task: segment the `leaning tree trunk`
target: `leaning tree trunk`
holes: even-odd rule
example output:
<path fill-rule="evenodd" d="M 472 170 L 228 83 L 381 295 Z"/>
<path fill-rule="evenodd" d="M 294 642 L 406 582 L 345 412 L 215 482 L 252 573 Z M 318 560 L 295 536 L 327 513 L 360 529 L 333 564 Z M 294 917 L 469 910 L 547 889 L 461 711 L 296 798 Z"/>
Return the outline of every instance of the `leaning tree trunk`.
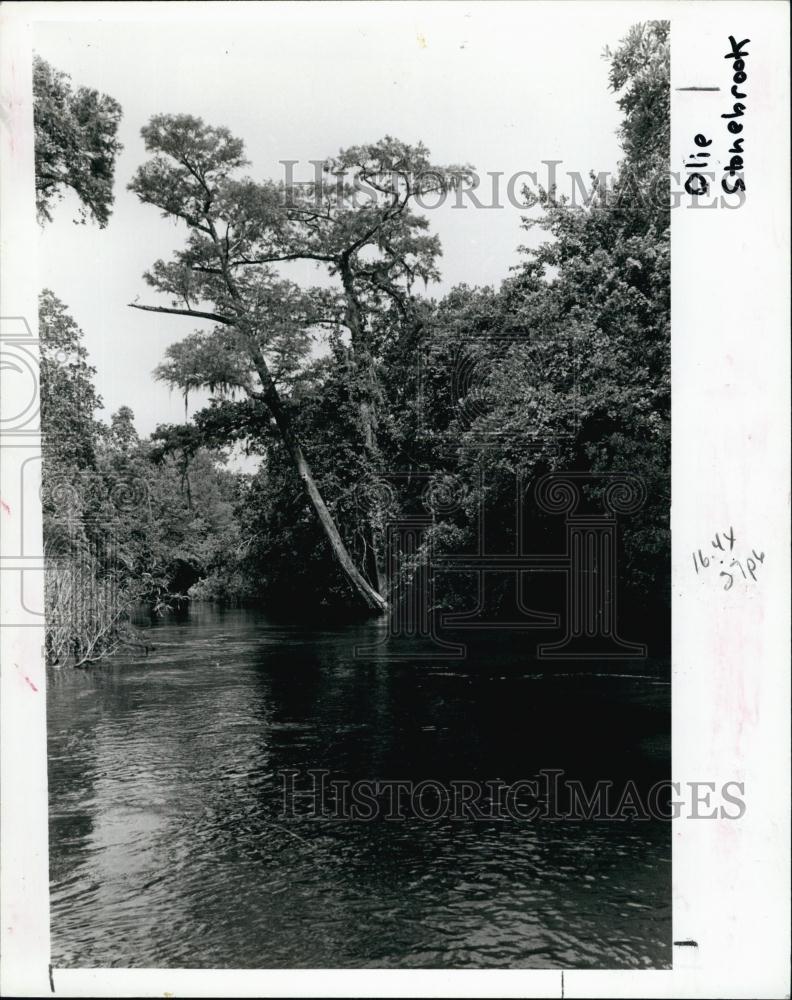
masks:
<path fill-rule="evenodd" d="M 323 499 L 292 423 L 291 418 L 281 399 L 262 354 L 254 348 L 255 363 L 263 388 L 264 401 L 270 410 L 299 477 L 302 482 L 329 544 L 347 580 L 367 607 L 383 614 L 387 609 L 387 602 L 375 588 L 364 578 L 355 565 L 337 528 L 334 520 Z"/>
<path fill-rule="evenodd" d="M 360 573 L 353 561 L 319 490 L 294 428 L 288 411 L 284 406 L 254 332 L 248 328 L 248 319 L 235 324 L 248 342 L 252 358 L 262 386 L 264 399 L 273 417 L 331 548 L 348 582 L 367 607 L 383 614 L 388 608 L 387 600 Z M 243 299 L 228 268 L 227 262 L 213 225 L 211 235 L 222 261 L 223 278 L 232 297 L 245 313 Z"/>

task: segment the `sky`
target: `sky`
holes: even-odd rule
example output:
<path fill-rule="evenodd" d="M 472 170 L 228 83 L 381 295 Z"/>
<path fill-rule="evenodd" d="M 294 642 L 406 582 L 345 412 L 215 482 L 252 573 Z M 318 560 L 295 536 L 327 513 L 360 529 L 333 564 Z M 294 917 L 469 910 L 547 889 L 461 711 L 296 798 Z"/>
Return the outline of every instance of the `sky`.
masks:
<path fill-rule="evenodd" d="M 149 434 L 159 423 L 184 421 L 186 408 L 180 394 L 151 378 L 167 347 L 196 328 L 189 318 L 158 316 L 129 309 L 129 302 L 164 303 L 141 279 L 144 271 L 183 243 L 184 230 L 127 190 L 128 181 L 146 157 L 139 131 L 154 113 L 189 113 L 226 127 L 245 141 L 251 177 L 283 178 L 282 160 L 296 160 L 295 180 L 311 177 L 310 161 L 336 154 L 341 148 L 391 135 L 409 142 L 425 142 L 435 163 L 472 163 L 480 175 L 501 171 L 502 208 L 455 207 L 452 201 L 426 213 L 443 246 L 442 281 L 428 292 L 439 296 L 456 284 L 497 285 L 520 259 L 516 247 L 533 239 L 520 228 L 521 211 L 505 198 L 506 181 L 520 171 L 535 171 L 540 184 L 548 178 L 547 160 L 558 160 L 559 190 L 568 190 L 565 171 L 614 170 L 620 155 L 617 135 L 619 110 L 608 84 L 604 46 L 615 47 L 636 18 L 634 5 L 514 4 L 419 3 L 277 3 L 215 6 L 155 5 L 80 6 L 95 19 L 78 21 L 48 4 L 41 5 L 43 19 L 34 26 L 35 51 L 79 84 L 111 94 L 123 107 L 114 212 L 107 228 L 75 224 L 77 201 L 70 195 L 55 209 L 53 222 L 41 230 L 38 261 L 40 282 L 64 301 L 83 332 L 107 418 L 122 405 L 132 406 L 140 434 Z M 288 275 L 309 284 L 318 280 L 312 265 L 305 263 Z M 480 201 L 492 202 L 492 181 L 485 178 Z M 190 401 L 190 412 L 206 399 L 198 395 Z"/>

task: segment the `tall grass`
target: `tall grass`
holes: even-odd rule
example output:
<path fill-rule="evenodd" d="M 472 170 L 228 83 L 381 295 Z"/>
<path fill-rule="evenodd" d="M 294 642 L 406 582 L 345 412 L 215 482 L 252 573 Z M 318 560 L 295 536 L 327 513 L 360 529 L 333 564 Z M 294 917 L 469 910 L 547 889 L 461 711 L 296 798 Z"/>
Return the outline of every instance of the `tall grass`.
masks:
<path fill-rule="evenodd" d="M 124 588 L 111 562 L 94 545 L 83 543 L 75 549 L 49 554 L 46 561 L 45 590 L 46 635 L 45 642 L 47 662 L 52 665 L 69 666 L 87 665 L 111 654 L 132 635 L 128 622 L 132 598 Z"/>

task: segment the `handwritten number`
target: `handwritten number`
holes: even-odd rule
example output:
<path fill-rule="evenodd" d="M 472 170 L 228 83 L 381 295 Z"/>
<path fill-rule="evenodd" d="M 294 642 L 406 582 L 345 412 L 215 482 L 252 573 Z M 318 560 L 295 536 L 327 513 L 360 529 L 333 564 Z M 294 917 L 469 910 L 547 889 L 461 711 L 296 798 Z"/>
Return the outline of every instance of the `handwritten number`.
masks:
<path fill-rule="evenodd" d="M 733 557 L 729 565 L 730 569 L 738 566 L 744 580 L 748 580 L 748 573 L 753 581 L 757 581 L 757 564 L 763 564 L 766 554 L 752 549 L 752 557 L 746 558 L 747 573 L 740 560 Z M 727 540 L 729 544 L 728 552 L 733 553 L 736 537 L 733 528 L 730 524 L 728 531 L 716 532 L 711 543 L 712 548 L 727 553 L 722 541 Z M 698 575 L 700 570 L 709 567 L 712 557 L 705 556 L 700 548 L 691 553 L 695 570 Z M 724 590 L 730 590 L 733 586 L 735 574 L 722 570 L 719 575 L 726 578 L 724 585 Z"/>

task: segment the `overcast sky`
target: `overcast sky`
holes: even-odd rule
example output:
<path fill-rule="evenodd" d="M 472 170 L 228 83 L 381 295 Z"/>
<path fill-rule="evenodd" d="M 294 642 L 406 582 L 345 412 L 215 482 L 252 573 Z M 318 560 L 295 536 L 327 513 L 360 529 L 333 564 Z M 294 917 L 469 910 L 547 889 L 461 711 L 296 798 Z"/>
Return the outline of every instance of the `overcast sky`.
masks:
<path fill-rule="evenodd" d="M 130 301 L 158 302 L 141 278 L 143 271 L 182 242 L 184 232 L 126 190 L 129 179 L 145 157 L 139 129 L 156 113 L 190 113 L 226 127 L 245 140 L 252 176 L 282 178 L 281 160 L 299 160 L 295 179 L 310 177 L 309 161 L 389 134 L 409 142 L 424 141 L 436 163 L 471 162 L 480 173 L 536 171 L 540 181 L 548 175 L 544 160 L 563 160 L 562 170 L 613 170 L 618 160 L 618 107 L 608 87 L 604 45 L 615 46 L 636 18 L 636 6 L 514 4 L 260 4 L 253 12 L 228 4 L 217 19 L 185 3 L 178 21 L 164 4 L 154 19 L 39 22 L 34 35 L 37 52 L 80 85 L 92 86 L 117 98 L 124 111 L 119 135 L 125 147 L 117 164 L 115 208 L 108 228 L 74 225 L 75 203 L 66 198 L 40 236 L 40 282 L 64 301 L 83 331 L 105 405 L 104 418 L 125 403 L 133 408 L 140 433 L 149 433 L 159 422 L 184 420 L 183 400 L 150 377 L 167 345 L 187 335 L 195 326 L 188 318 L 152 316 L 127 308 Z M 450 204 L 427 214 L 443 245 L 443 282 L 430 293 L 437 295 L 458 283 L 497 285 L 517 261 L 516 247 L 526 240 L 517 207 L 453 209 Z M 315 272 L 306 264 L 298 277 L 315 281 Z M 487 185 L 481 200 L 491 202 Z"/>

